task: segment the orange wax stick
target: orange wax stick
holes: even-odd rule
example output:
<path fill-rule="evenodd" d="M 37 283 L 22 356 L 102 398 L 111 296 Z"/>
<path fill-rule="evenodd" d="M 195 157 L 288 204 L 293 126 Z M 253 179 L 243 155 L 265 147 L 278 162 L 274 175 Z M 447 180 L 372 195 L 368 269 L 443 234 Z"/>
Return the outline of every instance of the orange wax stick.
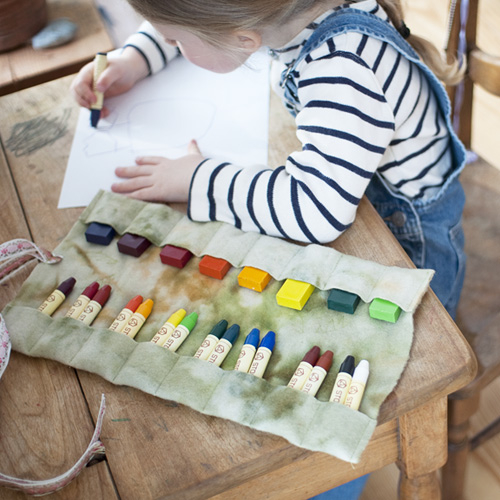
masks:
<path fill-rule="evenodd" d="M 129 301 L 109 327 L 108 329 L 117 332 L 121 332 L 127 324 L 129 320 L 133 314 L 137 309 L 144 299 L 141 295 L 137 295 Z"/>
<path fill-rule="evenodd" d="M 122 333 L 132 338 L 134 338 L 150 314 L 154 303 L 151 299 L 146 299 L 137 309 L 131 317 L 124 328 L 121 333 Z"/>

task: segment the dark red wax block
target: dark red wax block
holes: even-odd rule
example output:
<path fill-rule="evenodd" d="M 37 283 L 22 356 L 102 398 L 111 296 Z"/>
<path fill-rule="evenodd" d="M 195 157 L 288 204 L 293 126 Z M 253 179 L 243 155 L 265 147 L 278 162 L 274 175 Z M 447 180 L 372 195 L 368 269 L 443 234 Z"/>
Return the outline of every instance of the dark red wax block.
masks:
<path fill-rule="evenodd" d="M 128 233 L 125 233 L 119 240 L 117 243 L 119 251 L 122 253 L 136 257 L 141 256 L 144 252 L 151 244 L 151 242 L 145 238 L 141 236 Z"/>
<path fill-rule="evenodd" d="M 106 246 L 110 244 L 115 235 L 115 230 L 110 225 L 94 222 L 92 222 L 88 227 L 85 233 L 86 240 L 90 243 L 98 244 Z"/>
<path fill-rule="evenodd" d="M 205 255 L 201 260 L 199 264 L 199 269 L 200 273 L 217 279 L 222 280 L 229 270 L 231 268 L 231 264 L 225 260 L 220 258 L 216 258 L 208 255 Z"/>
<path fill-rule="evenodd" d="M 187 263 L 191 258 L 193 254 L 189 250 L 171 245 L 166 245 L 160 253 L 160 259 L 163 264 L 170 265 L 182 269 Z"/>

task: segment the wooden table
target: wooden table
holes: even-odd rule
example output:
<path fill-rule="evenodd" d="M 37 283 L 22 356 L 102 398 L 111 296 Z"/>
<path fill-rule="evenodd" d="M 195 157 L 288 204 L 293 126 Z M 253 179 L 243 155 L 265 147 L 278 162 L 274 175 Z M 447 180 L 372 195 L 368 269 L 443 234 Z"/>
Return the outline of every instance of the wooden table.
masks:
<path fill-rule="evenodd" d="M 86 63 L 92 60 L 98 51 L 108 51 L 114 48 L 103 22 L 92 0 L 47 0 L 48 22 L 62 17 L 67 18 L 77 24 L 78 28 L 75 38 L 68 44 L 50 49 L 34 50 L 30 43 L 13 50 L 0 54 L 0 96 L 75 73 Z"/>
<path fill-rule="evenodd" d="M 446 396 L 471 381 L 476 369 L 476 362 L 466 342 L 433 293 L 429 291 L 415 314 L 415 337 L 410 360 L 398 385 L 382 406 L 377 429 L 359 464 L 351 465 L 325 454 L 310 452 L 291 445 L 284 439 L 252 430 L 232 422 L 200 414 L 186 407 L 148 395 L 131 388 L 112 385 L 94 374 L 75 370 L 52 361 L 28 358 L 15 352 L 0 384 L 0 472 L 32 479 L 53 477 L 69 468 L 85 449 L 91 436 L 102 392 L 106 394 L 107 406 L 102 436 L 107 451 L 106 460 L 86 469 L 73 483 L 52 497 L 79 499 L 145 499 L 154 498 L 197 499 L 303 499 L 396 461 L 401 469 L 401 499 L 439 499 L 440 495 L 436 471 L 446 461 Z M 78 112 L 68 93 L 70 77 L 0 98 L 0 138 L 4 148 L 0 153 L 0 242 L 17 237 L 29 238 L 52 250 L 65 236 L 82 209 L 56 209 Z M 355 224 L 332 245 L 340 251 L 389 265 L 412 266 L 408 258 L 369 203 L 363 199 Z M 272 100 L 270 164 L 280 164 L 296 144 L 293 121 Z M 0 309 L 13 297 L 30 270 L 24 270 L 0 287 Z M 1 498 L 21 498 L 16 492 L 1 490 Z"/>

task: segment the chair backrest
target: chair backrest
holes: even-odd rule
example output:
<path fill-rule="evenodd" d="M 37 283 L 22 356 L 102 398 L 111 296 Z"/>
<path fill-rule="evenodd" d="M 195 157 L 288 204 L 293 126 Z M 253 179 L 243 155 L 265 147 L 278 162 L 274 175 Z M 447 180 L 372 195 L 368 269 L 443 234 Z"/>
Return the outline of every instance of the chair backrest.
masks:
<path fill-rule="evenodd" d="M 479 85 L 492 94 L 500 97 L 500 51 L 496 47 L 497 55 L 492 55 L 478 47 L 476 43 L 476 38 L 478 26 L 478 16 L 479 0 L 450 0 L 450 29 L 446 52 L 451 57 L 456 57 L 463 49 L 467 64 L 467 70 L 462 87 L 451 87 L 447 89 L 451 100 L 453 109 L 457 110 L 459 123 L 458 128 L 458 136 L 469 150 L 471 143 L 472 112 L 474 85 Z M 465 42 L 461 46 L 461 39 Z M 468 14 L 463 12 L 468 9 Z"/>

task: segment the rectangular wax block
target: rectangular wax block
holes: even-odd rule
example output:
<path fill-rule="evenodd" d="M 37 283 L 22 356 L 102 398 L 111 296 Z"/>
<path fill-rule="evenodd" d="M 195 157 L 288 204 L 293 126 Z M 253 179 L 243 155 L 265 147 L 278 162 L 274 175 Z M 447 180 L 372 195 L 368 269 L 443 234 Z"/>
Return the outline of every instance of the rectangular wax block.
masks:
<path fill-rule="evenodd" d="M 238 282 L 240 286 L 254 290 L 259 292 L 263 291 L 269 282 L 271 278 L 270 274 L 264 271 L 249 266 L 245 266 L 241 271 L 238 276 Z"/>
<path fill-rule="evenodd" d="M 369 313 L 370 317 L 388 322 L 395 323 L 399 317 L 401 313 L 401 308 L 395 304 L 389 301 L 380 298 L 376 298 L 371 302 L 369 309 Z"/>
<path fill-rule="evenodd" d="M 171 245 L 165 245 L 160 253 L 160 258 L 162 263 L 176 267 L 182 269 L 187 263 L 191 258 L 193 254 L 189 250 Z"/>
<path fill-rule="evenodd" d="M 222 280 L 227 273 L 231 267 L 230 263 L 223 259 L 217 258 L 207 255 L 205 255 L 200 261 L 199 265 L 199 269 L 200 273 L 217 279 Z"/>
<path fill-rule="evenodd" d="M 308 283 L 303 282 L 291 279 L 287 279 L 278 292 L 276 296 L 278 305 L 291 308 L 301 311 L 314 290 L 314 286 Z"/>
<path fill-rule="evenodd" d="M 327 301 L 328 310 L 329 309 L 350 314 L 354 314 L 355 311 L 360 301 L 360 297 L 358 295 L 338 289 L 332 289 L 329 294 Z"/>
<path fill-rule="evenodd" d="M 88 227 L 85 233 L 86 240 L 90 243 L 98 244 L 106 246 L 110 244 L 115 235 L 115 230 L 109 225 L 96 222 L 92 222 Z"/>
<path fill-rule="evenodd" d="M 117 243 L 119 251 L 122 253 L 136 257 L 141 256 L 144 252 L 151 244 L 151 242 L 142 236 L 136 235 L 129 233 L 125 233 L 119 240 Z"/>

